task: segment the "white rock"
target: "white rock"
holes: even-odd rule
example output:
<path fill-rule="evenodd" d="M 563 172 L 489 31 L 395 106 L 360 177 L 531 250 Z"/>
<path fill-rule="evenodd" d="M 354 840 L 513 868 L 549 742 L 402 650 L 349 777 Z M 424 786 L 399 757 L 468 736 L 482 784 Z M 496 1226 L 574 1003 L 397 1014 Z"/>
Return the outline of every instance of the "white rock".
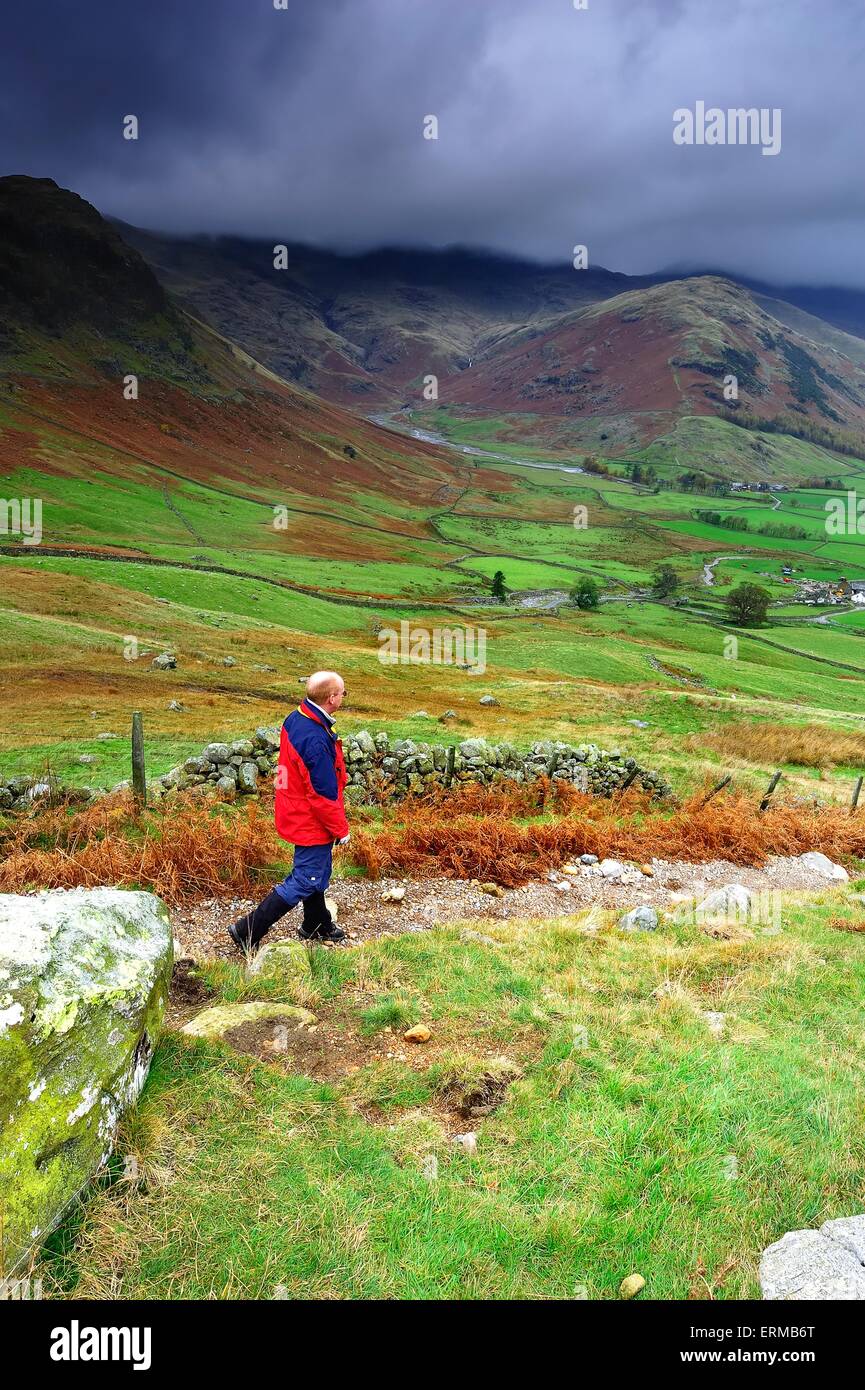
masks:
<path fill-rule="evenodd" d="M 651 931 L 657 928 L 659 919 L 657 911 L 649 905 L 641 905 L 625 913 L 619 920 L 619 929 L 626 931 Z"/>
<path fill-rule="evenodd" d="M 813 851 L 799 855 L 799 861 L 802 866 L 820 877 L 840 882 L 849 880 L 849 876 L 843 866 L 836 864 L 821 852 Z"/>
<path fill-rule="evenodd" d="M 698 923 L 707 922 L 728 925 L 746 923 L 751 912 L 753 899 L 750 890 L 740 884 L 733 883 L 724 885 L 708 894 L 696 907 L 695 914 Z"/>
<path fill-rule="evenodd" d="M 841 1241 L 849 1237 L 850 1223 L 865 1223 L 865 1216 L 842 1218 L 840 1223 L 845 1229 L 840 1241 L 828 1228 L 836 1227 L 837 1222 L 826 1222 L 820 1231 L 809 1229 L 789 1232 L 763 1252 L 759 1272 L 763 1298 L 767 1300 L 844 1301 L 865 1301 L 865 1267 L 851 1248 Z"/>
<path fill-rule="evenodd" d="M 724 1013 L 713 1011 L 703 1011 L 702 1015 L 708 1026 L 709 1030 L 714 1036 L 719 1037 L 723 1034 L 727 1017 Z"/>
<path fill-rule="evenodd" d="M 821 1233 L 852 1252 L 863 1266 L 865 1266 L 865 1215 L 857 1215 L 850 1217 L 832 1219 L 826 1222 L 820 1227 Z"/>
<path fill-rule="evenodd" d="M 311 974 L 311 968 L 308 948 L 300 941 L 284 940 L 276 940 L 265 944 L 252 957 L 247 968 L 248 975 L 253 976 L 261 974 L 277 977 L 281 980 L 294 984 L 308 980 Z"/>
<path fill-rule="evenodd" d="M 474 1154 L 477 1150 L 477 1134 L 474 1132 L 467 1132 L 467 1133 L 454 1136 L 454 1142 L 463 1147 L 466 1152 Z"/>
<path fill-rule="evenodd" d="M 599 866 L 599 873 L 605 878 L 612 880 L 620 878 L 623 872 L 623 866 L 618 860 L 612 859 L 604 859 Z"/>

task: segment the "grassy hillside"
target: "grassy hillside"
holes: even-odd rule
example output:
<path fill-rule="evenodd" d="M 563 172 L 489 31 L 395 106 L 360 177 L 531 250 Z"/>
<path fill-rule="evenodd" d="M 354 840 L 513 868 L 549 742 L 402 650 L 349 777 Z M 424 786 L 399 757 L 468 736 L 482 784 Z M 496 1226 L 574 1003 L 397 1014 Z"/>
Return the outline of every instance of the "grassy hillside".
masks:
<path fill-rule="evenodd" d="M 142 1102 L 125 1124 L 111 1179 L 52 1241 L 43 1269 L 48 1293 L 93 1298 L 300 1298 L 614 1299 L 625 1276 L 640 1272 L 651 1299 L 759 1298 L 756 1268 L 762 1249 L 785 1232 L 860 1208 L 863 1056 L 859 1002 L 865 981 L 865 954 L 855 912 L 830 893 L 813 901 L 785 901 L 781 933 L 715 941 L 692 924 L 626 936 L 602 915 L 484 924 L 481 939 L 465 939 L 460 926 L 377 939 L 340 954 L 313 950 L 306 971 L 292 987 L 266 973 L 249 982 L 238 967 L 214 964 L 203 971 L 213 1003 L 251 998 L 290 1001 L 314 1011 L 313 1030 L 266 1025 L 236 1029 L 231 1047 L 168 1034 L 157 1053 Z M 425 1047 L 402 1042 L 402 1031 L 421 1020 L 432 1030 Z M 453 1140 L 468 1130 L 478 1134 L 475 1153 Z"/>

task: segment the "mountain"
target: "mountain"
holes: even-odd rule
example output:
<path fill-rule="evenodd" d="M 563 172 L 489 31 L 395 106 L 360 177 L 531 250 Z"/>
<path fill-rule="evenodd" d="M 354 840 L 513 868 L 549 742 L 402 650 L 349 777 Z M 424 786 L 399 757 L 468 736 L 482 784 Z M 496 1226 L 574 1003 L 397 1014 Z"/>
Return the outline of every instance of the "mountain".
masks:
<path fill-rule="evenodd" d="M 353 257 L 298 245 L 287 246 L 284 269 L 275 269 L 273 244 L 227 237 L 174 239 L 119 224 L 126 239 L 140 250 L 178 301 L 226 334 L 283 376 L 329 398 L 362 410 L 401 404 L 425 374 L 444 376 L 461 371 L 516 329 L 548 323 L 559 316 L 618 293 L 632 285 L 650 283 L 601 269 L 578 271 L 459 249 L 440 251 L 386 249 Z"/>
<path fill-rule="evenodd" d="M 335 499 L 350 512 L 359 493 L 372 492 L 415 503 L 452 481 L 452 467 L 440 450 L 410 439 L 395 451 L 393 434 L 287 383 L 212 328 L 190 317 L 164 288 L 140 253 L 87 202 L 50 180 L 13 176 L 0 179 L 0 461 L 4 474 L 19 465 L 60 473 L 104 472 L 123 477 L 154 469 L 160 480 L 178 478 L 203 481 L 280 504 L 288 492 Z M 382 528 L 399 526 L 385 515 Z"/>
<path fill-rule="evenodd" d="M 415 507 L 454 483 L 459 461 L 414 438 L 399 440 L 365 418 L 373 412 L 411 410 L 414 423 L 447 429 L 481 422 L 486 438 L 559 453 L 596 452 L 613 458 L 656 446 L 653 462 L 678 467 L 695 449 L 682 426 L 709 417 L 854 453 L 865 450 L 865 347 L 863 341 L 791 304 L 719 276 L 634 279 L 604 270 L 546 266 L 470 251 L 386 250 L 352 257 L 291 245 L 284 270 L 275 270 L 272 245 L 233 238 L 170 239 L 108 221 L 82 199 L 46 179 L 0 178 L 0 405 L 10 426 L 1 439 L 5 455 L 67 469 L 83 462 L 121 474 L 133 459 L 184 478 L 209 481 L 276 502 L 287 489 L 318 499 L 331 497 L 348 516 L 357 516 L 359 495 L 383 496 Z M 731 440 L 701 442 L 699 464 L 721 477 L 742 476 L 743 458 L 752 467 L 749 431 L 733 430 Z M 426 402 L 422 384 L 431 373 L 438 379 L 438 402 Z M 384 506 L 382 528 L 396 532 L 403 524 Z M 725 400 L 724 382 L 735 377 L 739 399 Z M 772 477 L 784 476 L 783 462 L 773 450 Z M 135 377 L 138 396 L 127 400 L 127 382 Z M 76 450 L 56 444 L 62 432 Z"/>
<path fill-rule="evenodd" d="M 752 292 L 758 299 L 765 297 L 797 310 L 836 328 L 848 335 L 865 339 L 865 290 L 840 286 L 777 285 L 738 275 L 736 281 Z M 728 276 L 725 271 L 716 267 L 705 267 L 698 269 L 678 270 L 662 278 L 688 278 L 699 275 Z"/>
<path fill-rule="evenodd" d="M 447 251 L 387 250 L 349 257 L 300 246 L 287 247 L 285 269 L 275 270 L 273 245 L 232 238 L 175 239 L 124 227 L 124 235 L 139 248 L 176 299 L 281 374 L 357 411 L 425 407 L 424 378 L 438 378 L 438 402 L 453 415 L 504 417 L 501 439 L 613 453 L 630 451 L 669 433 L 683 416 L 711 415 L 778 428 L 849 448 L 865 448 L 865 341 L 841 329 L 838 294 L 823 293 L 833 307 L 832 323 L 801 307 L 820 298 L 797 289 L 797 304 L 720 275 L 629 277 L 604 270 L 542 265 L 459 249 Z M 724 401 L 724 378 L 737 378 L 738 400 Z M 855 304 L 844 321 L 858 323 Z"/>
<path fill-rule="evenodd" d="M 683 415 L 746 413 L 759 422 L 788 418 L 793 429 L 809 425 L 865 435 L 865 364 L 858 339 L 852 341 L 850 356 L 827 344 L 845 337 L 829 327 L 819 341 L 767 311 L 747 290 L 724 278 L 702 277 L 636 288 L 558 318 L 550 327 L 517 330 L 460 375 L 452 390 L 455 401 L 477 410 L 572 417 L 615 417 L 635 421 L 632 442 L 654 438 L 671 418 Z M 723 383 L 733 377 L 739 398 L 726 402 Z M 797 323 L 807 330 L 807 316 L 799 313 Z"/>
<path fill-rule="evenodd" d="M 189 327 L 143 259 L 89 203 L 50 180 L 13 176 L 0 178 L 0 353 L 3 357 L 34 360 L 34 353 L 56 354 L 61 360 L 69 347 L 96 363 L 109 346 L 141 355 L 165 376 L 206 376 L 193 359 Z"/>

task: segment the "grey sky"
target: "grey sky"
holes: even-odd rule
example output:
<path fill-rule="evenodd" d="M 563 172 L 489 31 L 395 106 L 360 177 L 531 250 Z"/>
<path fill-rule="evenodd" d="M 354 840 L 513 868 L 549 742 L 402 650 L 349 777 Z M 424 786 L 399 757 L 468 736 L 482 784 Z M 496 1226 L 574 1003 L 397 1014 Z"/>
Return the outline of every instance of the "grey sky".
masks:
<path fill-rule="evenodd" d="M 584 12 L 571 0 L 292 0 L 280 11 L 268 0 L 44 0 L 7 16 L 0 60 L 0 171 L 51 176 L 110 213 L 140 225 L 178 232 L 233 232 L 354 249 L 384 244 L 440 245 L 467 243 L 544 259 L 566 260 L 574 243 L 587 243 L 591 262 L 634 273 L 678 266 L 709 265 L 773 280 L 865 286 L 864 5 L 858 0 L 594 0 Z M 778 157 L 765 157 L 758 146 L 674 146 L 673 111 L 701 100 L 708 106 L 781 108 L 782 148 Z M 139 141 L 121 139 L 122 116 L 133 113 L 141 120 Z M 439 140 L 423 140 L 422 121 L 429 113 L 439 117 Z"/>

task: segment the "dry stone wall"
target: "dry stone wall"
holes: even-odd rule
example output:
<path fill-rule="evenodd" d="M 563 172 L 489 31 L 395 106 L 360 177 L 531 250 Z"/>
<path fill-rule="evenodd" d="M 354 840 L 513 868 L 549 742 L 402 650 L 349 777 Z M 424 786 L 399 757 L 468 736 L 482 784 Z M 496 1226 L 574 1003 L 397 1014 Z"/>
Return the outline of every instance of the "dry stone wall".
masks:
<path fill-rule="evenodd" d="M 435 786 L 474 782 L 488 785 L 503 781 L 522 783 L 544 775 L 574 784 L 595 795 L 610 795 L 629 781 L 659 797 L 671 795 L 671 788 L 659 773 L 642 767 L 618 749 L 606 750 L 592 744 L 570 745 L 563 742 L 537 741 L 525 753 L 509 743 L 492 744 L 482 738 L 469 738 L 456 745 L 435 744 L 409 739 L 391 739 L 387 732 L 372 734 L 365 730 L 345 737 L 343 746 L 348 776 L 347 798 L 358 803 L 377 798 L 385 788 L 396 797 Z M 195 788 L 205 792 L 213 788 L 229 796 L 255 793 L 262 778 L 270 775 L 277 764 L 280 729 L 259 728 L 251 739 L 209 744 L 197 755 L 159 779 L 154 789 L 157 795 Z"/>
<path fill-rule="evenodd" d="M 607 750 L 590 743 L 575 745 L 541 739 L 522 752 L 509 742 L 494 744 L 482 738 L 469 738 L 457 744 L 433 744 L 406 738 L 392 739 L 387 732 L 370 733 L 364 730 L 342 740 L 348 776 L 347 799 L 357 802 L 400 796 L 439 785 L 448 786 L 468 782 L 490 785 L 499 782 L 523 783 L 543 775 L 573 784 L 594 795 L 609 796 L 628 782 L 660 798 L 673 793 L 661 774 L 641 766 L 618 748 Z M 216 793 L 227 799 L 257 794 L 263 781 L 271 777 L 277 764 L 280 729 L 260 727 L 251 738 L 210 742 L 201 752 L 148 783 L 148 797 L 158 800 L 182 790 L 201 797 Z M 84 802 L 106 793 L 101 789 L 64 788 L 16 776 L 0 786 L 0 810 L 21 810 L 51 793 Z M 117 791 L 130 787 L 125 781 L 110 790 Z"/>

